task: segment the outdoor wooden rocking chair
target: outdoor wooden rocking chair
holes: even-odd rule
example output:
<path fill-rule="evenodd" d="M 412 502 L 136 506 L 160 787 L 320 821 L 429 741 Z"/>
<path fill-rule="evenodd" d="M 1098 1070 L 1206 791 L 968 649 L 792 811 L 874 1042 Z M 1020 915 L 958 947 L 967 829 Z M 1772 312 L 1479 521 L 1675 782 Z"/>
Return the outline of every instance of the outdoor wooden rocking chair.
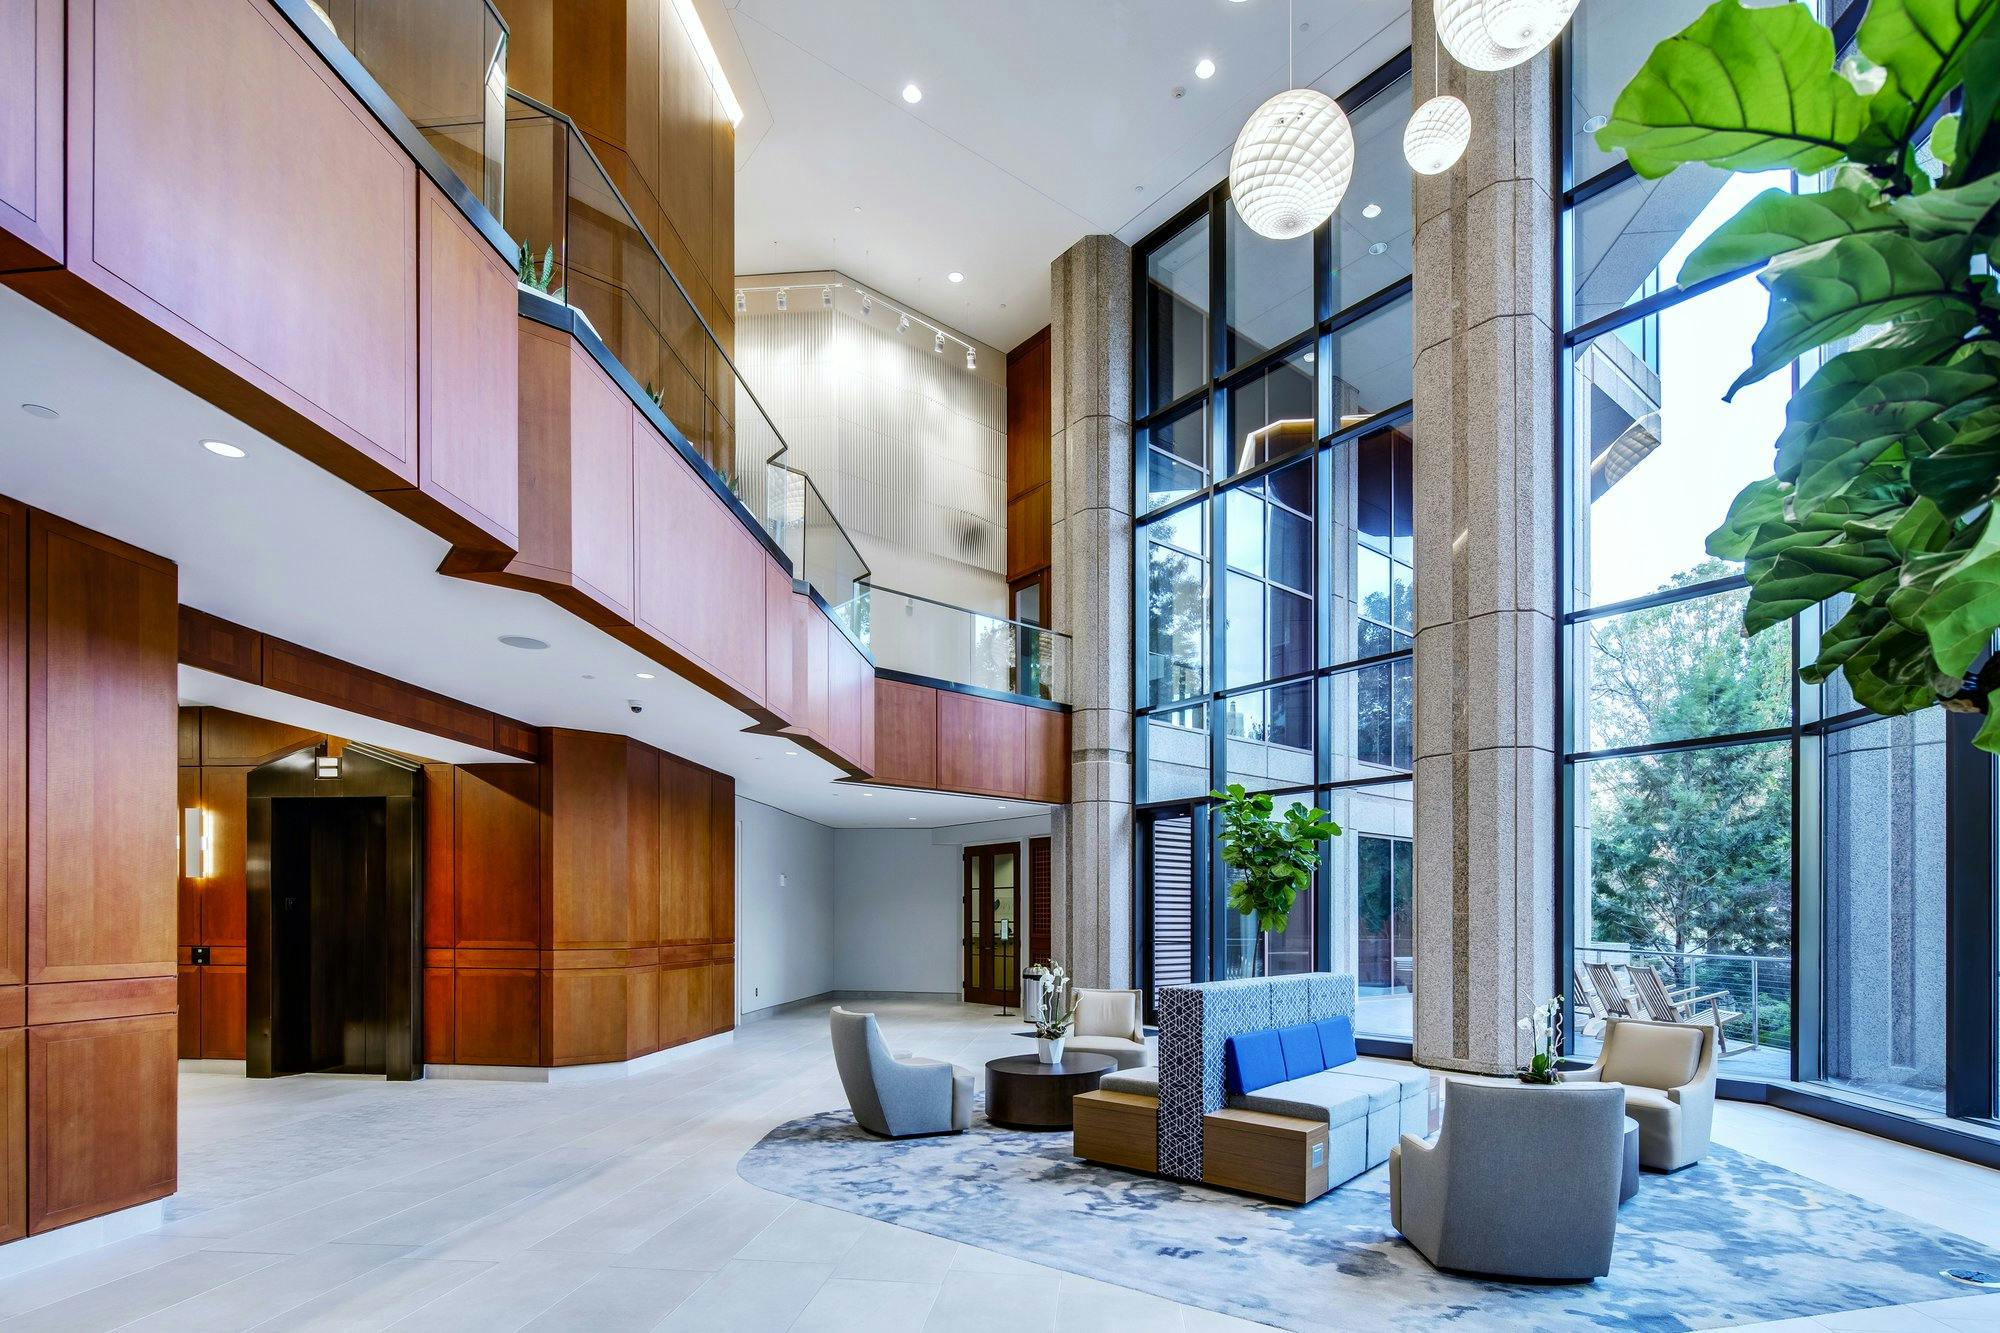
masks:
<path fill-rule="evenodd" d="M 1687 1023 L 1701 1021 L 1699 1016 L 1705 1009 L 1716 1030 L 1719 1053 L 1727 1054 L 1726 1023 L 1745 1017 L 1743 1012 L 1724 1007 L 1733 1002 L 1727 990 L 1704 991 L 1694 986 L 1669 989 L 1652 965 L 1630 964 L 1626 969 L 1648 1018 L 1662 1022 Z"/>

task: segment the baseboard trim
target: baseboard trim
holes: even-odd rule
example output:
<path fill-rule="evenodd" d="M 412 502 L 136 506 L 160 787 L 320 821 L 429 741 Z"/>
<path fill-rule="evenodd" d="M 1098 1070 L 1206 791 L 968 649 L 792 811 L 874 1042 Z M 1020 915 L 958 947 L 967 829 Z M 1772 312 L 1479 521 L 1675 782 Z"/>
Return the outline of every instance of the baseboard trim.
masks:
<path fill-rule="evenodd" d="M 957 991 L 943 992 L 892 990 L 840 990 L 832 993 L 830 999 L 842 1002 L 851 1000 L 862 1001 L 889 1000 L 928 1001 L 958 1003 L 963 1002 L 962 993 Z"/>
<path fill-rule="evenodd" d="M 624 1061 L 552 1067 L 444 1064 L 425 1064 L 424 1077 L 434 1079 L 559 1084 L 583 1083 L 640 1076 L 675 1063 L 684 1058 L 716 1049 L 733 1041 L 735 1034 L 733 1030 Z"/>
<path fill-rule="evenodd" d="M 793 1011 L 833 1003 L 839 994 L 833 991 L 826 991 L 813 995 L 777 1003 L 739 1014 L 738 1025 L 765 1020 Z"/>
<path fill-rule="evenodd" d="M 0 1279 L 7 1278 L 94 1250 L 113 1243 L 158 1229 L 164 1223 L 164 1200 L 155 1200 L 0 1245 Z"/>
<path fill-rule="evenodd" d="M 183 1058 L 178 1061 L 179 1068 L 184 1072 L 210 1073 L 243 1076 L 247 1074 L 247 1066 L 245 1060 L 215 1059 L 191 1059 Z"/>

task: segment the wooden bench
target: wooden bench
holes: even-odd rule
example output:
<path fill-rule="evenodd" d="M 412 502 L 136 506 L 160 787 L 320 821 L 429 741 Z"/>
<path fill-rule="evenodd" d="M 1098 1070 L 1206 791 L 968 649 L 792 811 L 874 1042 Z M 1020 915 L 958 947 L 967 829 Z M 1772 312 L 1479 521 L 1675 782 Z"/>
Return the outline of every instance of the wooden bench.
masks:
<path fill-rule="evenodd" d="M 1207 1114 L 1203 1123 L 1203 1180 L 1208 1184 L 1302 1204 L 1327 1192 L 1329 1185 L 1328 1160 L 1328 1127 L 1326 1122 L 1245 1110 L 1227 1109 Z"/>
<path fill-rule="evenodd" d="M 1077 1095 L 1073 1100 L 1073 1154 L 1086 1160 L 1149 1173 L 1157 1173 L 1157 1141 L 1158 1099 L 1134 1093 L 1098 1090 Z"/>

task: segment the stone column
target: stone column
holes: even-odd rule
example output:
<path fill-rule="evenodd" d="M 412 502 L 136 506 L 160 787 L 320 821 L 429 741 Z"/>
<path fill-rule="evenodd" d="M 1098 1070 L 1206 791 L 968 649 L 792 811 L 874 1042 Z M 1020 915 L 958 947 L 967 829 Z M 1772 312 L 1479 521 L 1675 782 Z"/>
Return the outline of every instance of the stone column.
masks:
<path fill-rule="evenodd" d="M 1550 54 L 1497 74 L 1468 71 L 1434 48 L 1433 9 L 1412 8 L 1416 105 L 1445 90 L 1467 103 L 1474 125 L 1466 156 L 1441 177 L 1416 177 L 1414 258 L 1416 639 L 1415 644 L 1415 1059 L 1428 1066 L 1491 1073 L 1509 1071 L 1526 1057 L 1527 1037 L 1516 1022 L 1559 988 L 1553 959 L 1557 895 L 1554 672 L 1557 626 L 1556 227 Z"/>
<path fill-rule="evenodd" d="M 1081 986 L 1126 987 L 1133 977 L 1133 614 L 1131 259 L 1130 248 L 1108 235 L 1085 236 L 1053 263 L 1051 279 L 1051 610 L 1053 627 L 1073 637 L 1067 678 L 1071 713 L 1071 804 L 1055 817 L 1053 831 L 1052 942 L 1056 955 Z"/>

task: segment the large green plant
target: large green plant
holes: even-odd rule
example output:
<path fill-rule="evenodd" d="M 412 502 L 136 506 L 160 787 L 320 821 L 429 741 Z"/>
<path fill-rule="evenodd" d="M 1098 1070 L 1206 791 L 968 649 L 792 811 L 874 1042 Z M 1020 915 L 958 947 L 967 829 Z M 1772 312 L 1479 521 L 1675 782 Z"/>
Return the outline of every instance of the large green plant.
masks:
<path fill-rule="evenodd" d="M 1790 403 L 1771 475 L 1745 486 L 1707 545 L 1712 555 L 1743 563 L 1750 588 L 1744 631 L 1755 634 L 1843 593 L 1852 599 L 1801 673 L 1811 683 L 1843 671 L 1857 702 L 1883 715 L 1912 712 L 1936 703 L 1988 712 L 1978 744 L 2000 752 L 2000 710 L 1987 706 L 1994 680 L 1966 677 L 2000 622 L 2000 529 L 1992 506 L 2000 480 L 2000 304 L 1992 271 L 2000 238 L 2000 0 L 1873 0 L 1857 31 L 1859 54 L 1836 67 L 1832 35 L 1799 3 L 1752 9 L 1720 0 L 1680 34 L 1660 44 L 1619 97 L 1598 144 L 1623 151 L 1640 176 L 1659 177 L 1690 161 L 1746 172 L 1784 167 L 1823 180 L 1822 191 L 1761 193 L 1688 256 L 1678 279 L 1686 286 L 1759 264 L 1770 308 L 1735 391 L 1816 353 L 1822 364 Z"/>
<path fill-rule="evenodd" d="M 1219 843 L 1223 863 L 1240 873 L 1230 890 L 1229 902 L 1233 911 L 1255 915 L 1262 931 L 1283 933 L 1297 894 L 1307 889 L 1320 859 L 1319 844 L 1341 834 L 1341 829 L 1320 808 L 1298 805 L 1287 806 L 1281 818 L 1273 819 L 1274 799 L 1267 793 L 1247 793 L 1242 784 L 1231 784 L 1226 790 L 1212 792 L 1222 817 Z"/>

